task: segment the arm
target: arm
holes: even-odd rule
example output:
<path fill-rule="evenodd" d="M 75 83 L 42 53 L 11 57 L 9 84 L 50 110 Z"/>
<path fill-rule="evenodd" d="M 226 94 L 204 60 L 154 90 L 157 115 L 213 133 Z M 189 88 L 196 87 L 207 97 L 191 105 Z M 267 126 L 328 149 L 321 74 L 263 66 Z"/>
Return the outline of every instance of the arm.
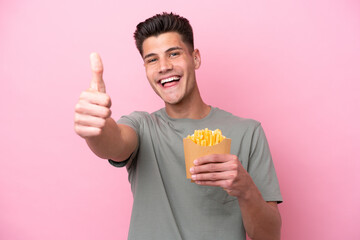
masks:
<path fill-rule="evenodd" d="M 102 78 L 103 66 L 100 57 L 96 54 L 91 54 L 90 59 L 91 63 L 92 75 L 93 75 L 90 88 L 87 90 L 81 93 L 79 100 L 75 108 L 75 114 L 74 127 L 77 134 L 85 139 L 89 147 L 95 154 L 101 158 L 111 159 L 115 161 L 121 161 L 126 160 L 135 149 L 137 145 L 137 137 L 135 131 L 129 126 L 118 124 L 111 118 L 111 100 L 105 91 L 105 84 Z"/>
<path fill-rule="evenodd" d="M 244 170 L 244 176 L 238 180 L 245 182 L 243 190 L 241 190 L 245 192 L 243 194 L 237 193 L 238 202 L 241 210 L 244 226 L 249 237 L 254 240 L 258 239 L 263 240 L 269 239 L 270 240 L 276 240 L 280 239 L 281 221 L 281 217 L 277 207 L 277 202 L 265 202 L 260 192 L 252 180 L 249 174 Z M 230 193 L 237 190 L 232 190 L 232 186 L 230 186 L 230 189 L 226 190 Z M 238 172 L 242 172 L 241 168 Z M 241 163 L 239 167 L 242 168 Z M 237 184 L 235 182 L 234 186 Z"/>
<path fill-rule="evenodd" d="M 260 239 L 263 240 L 275 240 L 280 239 L 281 219 L 276 202 L 265 202 L 261 194 L 248 173 L 242 166 L 236 155 L 225 154 L 223 155 L 211 155 L 205 156 L 194 161 L 195 166 L 189 170 L 193 173 L 192 178 L 197 184 L 211 186 L 217 186 L 221 187 L 231 195 L 237 197 L 241 211 L 245 229 L 250 238 L 254 240 Z"/>
<path fill-rule="evenodd" d="M 272 239 L 276 240 L 280 239 L 281 221 L 281 217 L 276 202 L 266 202 L 262 199 L 255 199 L 255 198 L 251 200 L 255 202 L 246 201 L 248 202 L 239 203 L 243 218 L 243 220 L 246 231 L 250 238 L 254 240 L 259 239 Z"/>
<path fill-rule="evenodd" d="M 137 145 L 137 136 L 135 131 L 130 127 L 126 125 L 118 124 L 111 118 L 107 118 L 105 124 L 100 135 L 94 137 L 86 138 L 86 141 L 89 147 L 98 157 L 106 159 L 110 159 L 116 161 L 123 161 L 127 159 L 135 149 Z"/>

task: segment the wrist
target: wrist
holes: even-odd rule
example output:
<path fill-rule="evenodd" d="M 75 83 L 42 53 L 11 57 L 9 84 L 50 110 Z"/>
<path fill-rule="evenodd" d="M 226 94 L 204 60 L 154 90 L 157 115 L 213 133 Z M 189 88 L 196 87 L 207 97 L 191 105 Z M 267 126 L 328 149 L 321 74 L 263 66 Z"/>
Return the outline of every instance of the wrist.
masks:
<path fill-rule="evenodd" d="M 239 204 L 242 205 L 252 203 L 254 203 L 260 200 L 260 201 L 264 201 L 262 196 L 256 185 L 251 181 L 252 184 L 249 184 L 246 190 L 240 191 L 240 193 L 237 197 Z"/>

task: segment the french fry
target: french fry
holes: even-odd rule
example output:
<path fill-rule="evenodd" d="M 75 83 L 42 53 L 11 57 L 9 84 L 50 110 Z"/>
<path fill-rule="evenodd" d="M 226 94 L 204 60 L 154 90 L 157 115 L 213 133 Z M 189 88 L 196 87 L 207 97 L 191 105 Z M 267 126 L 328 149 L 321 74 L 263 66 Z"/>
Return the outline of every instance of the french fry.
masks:
<path fill-rule="evenodd" d="M 195 143 L 202 146 L 212 146 L 219 143 L 224 139 L 227 137 L 223 136 L 221 130 L 217 129 L 213 131 L 206 128 L 204 129 L 200 130 L 195 130 L 193 135 L 188 135 L 187 138 L 192 140 Z"/>

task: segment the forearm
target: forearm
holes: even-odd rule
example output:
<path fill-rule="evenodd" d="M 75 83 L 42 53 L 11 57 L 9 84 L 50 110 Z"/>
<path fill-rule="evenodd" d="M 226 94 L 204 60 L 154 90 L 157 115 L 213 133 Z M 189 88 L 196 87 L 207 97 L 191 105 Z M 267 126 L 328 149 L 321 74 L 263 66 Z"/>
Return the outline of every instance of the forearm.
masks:
<path fill-rule="evenodd" d="M 250 190 L 246 197 L 242 198 L 238 198 L 239 205 L 241 210 L 244 226 L 249 237 L 253 240 L 276 240 L 280 239 L 281 221 L 281 217 L 277 208 L 277 203 L 268 203 L 264 201 L 258 189 L 254 185 L 253 189 Z"/>
<path fill-rule="evenodd" d="M 89 147 L 98 157 L 106 159 L 110 159 L 118 161 L 126 160 L 135 148 L 136 144 L 130 141 L 134 141 L 134 138 L 130 137 L 127 140 L 126 136 L 130 135 L 128 131 L 130 130 L 125 128 L 121 128 L 112 118 L 108 118 L 102 131 L 100 135 L 88 138 L 85 139 Z"/>
<path fill-rule="evenodd" d="M 229 154 L 213 154 L 198 158 L 194 163 L 194 167 L 189 170 L 192 174 L 192 178 L 197 184 L 211 186 L 218 186 L 223 188 L 229 194 L 237 197 L 240 208 L 245 229 L 248 235 L 254 240 L 276 240 L 280 239 L 281 218 L 277 208 L 277 202 L 265 202 L 260 192 L 247 171 L 242 166 L 237 156 Z"/>

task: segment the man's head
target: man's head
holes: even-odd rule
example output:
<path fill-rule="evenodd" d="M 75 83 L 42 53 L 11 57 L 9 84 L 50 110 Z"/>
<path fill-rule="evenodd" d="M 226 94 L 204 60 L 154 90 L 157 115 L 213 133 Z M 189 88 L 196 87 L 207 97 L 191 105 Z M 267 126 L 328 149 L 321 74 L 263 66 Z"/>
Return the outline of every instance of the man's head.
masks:
<path fill-rule="evenodd" d="M 188 45 L 188 49 L 192 52 L 194 50 L 193 35 L 192 27 L 187 19 L 175 14 L 171 13 L 165 13 L 161 14 L 158 14 L 152 17 L 145 20 L 145 21 L 138 24 L 135 31 L 134 36 L 136 42 L 136 46 L 142 57 L 143 55 L 143 41 L 152 36 L 157 36 L 163 33 L 172 32 L 176 32 L 180 35 L 183 42 Z"/>
<path fill-rule="evenodd" d="M 201 63 L 200 53 L 198 49 L 194 49 L 193 42 L 193 36 L 192 29 L 188 20 L 177 15 L 164 13 L 148 19 L 138 25 L 134 34 L 138 48 L 144 61 L 145 70 L 148 81 L 156 93 L 163 99 L 167 106 L 172 106 L 192 102 L 197 102 L 201 100 L 196 81 L 195 71 L 200 67 Z"/>

